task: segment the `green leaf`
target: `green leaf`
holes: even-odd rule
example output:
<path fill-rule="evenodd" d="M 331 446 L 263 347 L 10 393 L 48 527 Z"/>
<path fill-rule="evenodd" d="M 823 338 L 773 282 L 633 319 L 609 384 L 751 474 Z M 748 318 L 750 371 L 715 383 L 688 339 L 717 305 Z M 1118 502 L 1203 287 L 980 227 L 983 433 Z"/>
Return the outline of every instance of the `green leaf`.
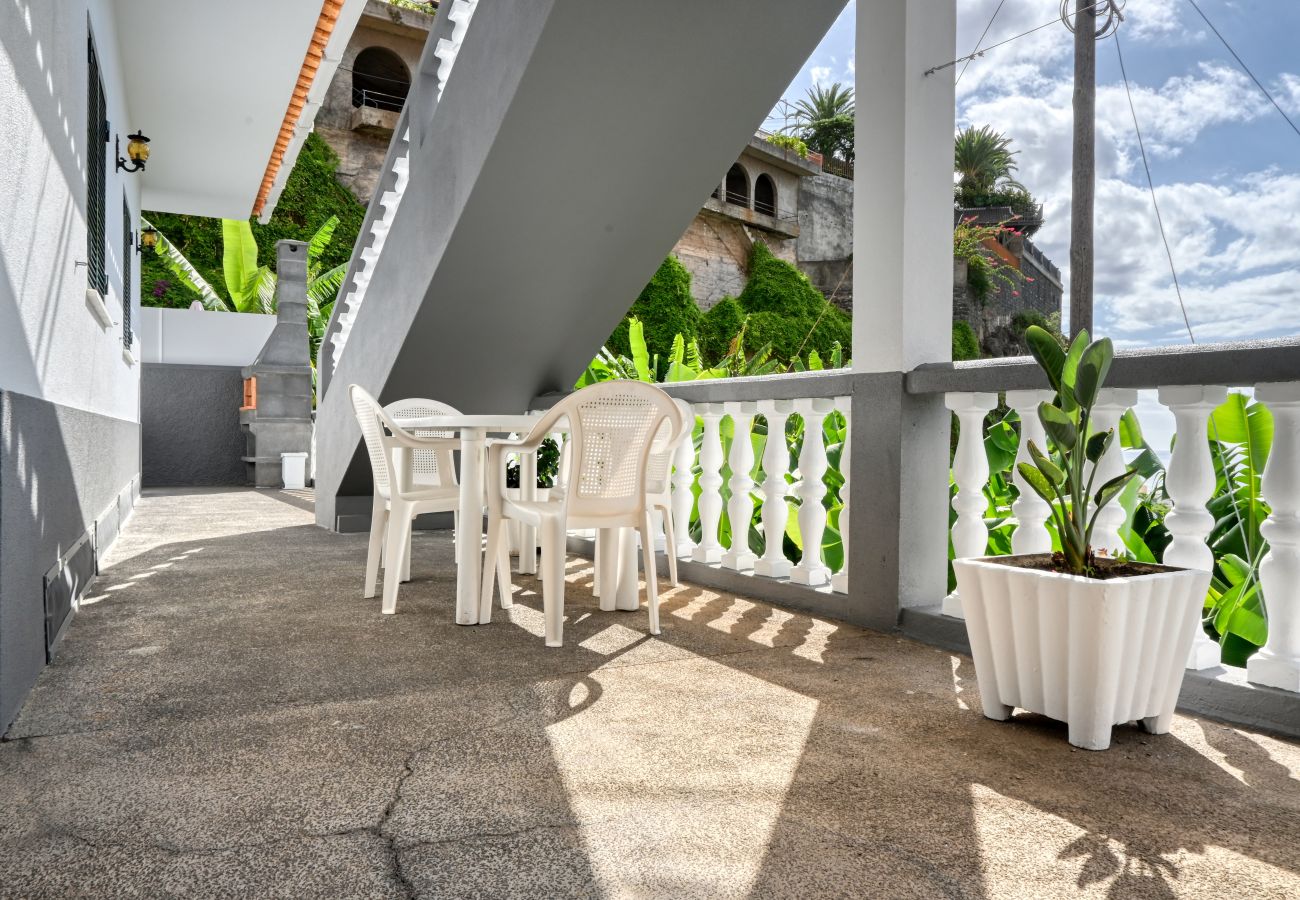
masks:
<path fill-rule="evenodd" d="M 1230 393 L 1224 402 L 1212 414 L 1207 428 L 1209 439 L 1225 443 L 1244 445 L 1252 468 L 1257 473 L 1262 473 L 1270 451 L 1274 432 L 1273 414 L 1265 405 L 1250 401 L 1244 394 Z"/>
<path fill-rule="evenodd" d="M 311 238 L 308 243 L 308 264 L 309 268 L 314 264 L 318 264 L 319 258 L 326 250 L 339 223 L 337 215 L 331 215 L 321 226 Z"/>
<path fill-rule="evenodd" d="M 1066 474 L 1062 469 L 1054 464 L 1050 458 L 1031 440 L 1028 445 L 1028 452 L 1035 466 L 1049 481 L 1053 485 L 1060 487 L 1066 482 Z"/>
<path fill-rule="evenodd" d="M 1105 432 L 1097 432 L 1090 436 L 1085 447 L 1085 456 L 1089 462 L 1096 464 L 1106 452 L 1112 444 L 1115 432 L 1111 429 Z"/>
<path fill-rule="evenodd" d="M 1070 345 L 1065 357 L 1062 369 L 1061 385 L 1065 392 L 1072 397 L 1077 378 L 1078 367 L 1084 353 L 1090 342 L 1088 333 L 1085 328 L 1078 334 Z"/>
<path fill-rule="evenodd" d="M 1103 338 L 1087 346 L 1080 357 L 1075 378 L 1074 391 L 1075 399 L 1081 407 L 1090 409 L 1095 402 L 1099 391 L 1105 380 L 1114 357 L 1113 345 L 1109 338 Z"/>
<path fill-rule="evenodd" d="M 155 252 L 181 284 L 198 294 L 204 308 L 214 311 L 229 311 L 229 307 L 184 255 L 160 231 L 155 248 Z M 143 216 L 141 220 L 146 227 L 153 227 Z"/>
<path fill-rule="evenodd" d="M 258 250 L 249 222 L 245 220 L 222 219 L 223 261 L 223 272 L 227 289 L 238 308 L 246 306 L 256 297 L 260 282 L 258 274 L 257 256 Z"/>
<path fill-rule="evenodd" d="M 1050 403 L 1045 402 L 1040 404 L 1038 411 L 1040 420 L 1049 438 L 1053 443 L 1058 451 L 1064 454 L 1072 452 L 1078 436 L 1078 432 L 1074 422 L 1066 412 Z"/>
<path fill-rule="evenodd" d="M 1050 504 L 1057 504 L 1057 498 L 1046 476 L 1031 464 L 1022 462 L 1017 465 L 1017 471 L 1023 481 L 1027 484 L 1046 501 Z"/>
<path fill-rule="evenodd" d="M 1047 376 L 1053 389 L 1059 391 L 1061 386 L 1061 378 L 1065 362 L 1065 352 L 1056 337 L 1046 330 L 1036 325 L 1032 325 L 1026 330 L 1025 339 L 1031 353 Z"/>
<path fill-rule="evenodd" d="M 1128 481 L 1140 474 L 1135 470 L 1131 469 L 1103 484 L 1097 491 L 1094 498 L 1095 508 L 1099 510 L 1122 492 Z"/>
<path fill-rule="evenodd" d="M 636 376 L 640 381 L 647 382 L 653 381 L 650 371 L 648 350 L 644 336 L 644 325 L 636 316 L 631 318 L 629 328 L 629 339 Z"/>

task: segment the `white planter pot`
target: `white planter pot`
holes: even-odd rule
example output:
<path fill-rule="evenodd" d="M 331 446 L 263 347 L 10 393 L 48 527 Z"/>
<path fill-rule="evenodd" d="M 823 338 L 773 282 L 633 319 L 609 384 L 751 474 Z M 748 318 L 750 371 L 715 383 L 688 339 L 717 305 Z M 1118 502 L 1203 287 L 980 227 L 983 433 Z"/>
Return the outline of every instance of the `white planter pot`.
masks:
<path fill-rule="evenodd" d="M 1211 575 L 1203 570 L 1169 569 L 1148 575 L 1101 580 L 1016 567 L 994 558 L 968 558 L 953 561 L 985 715 L 1005 721 L 1016 707 L 1067 722 L 1071 745 L 1099 751 L 1110 746 L 1112 726 L 1137 720 L 1151 733 L 1168 732 Z"/>

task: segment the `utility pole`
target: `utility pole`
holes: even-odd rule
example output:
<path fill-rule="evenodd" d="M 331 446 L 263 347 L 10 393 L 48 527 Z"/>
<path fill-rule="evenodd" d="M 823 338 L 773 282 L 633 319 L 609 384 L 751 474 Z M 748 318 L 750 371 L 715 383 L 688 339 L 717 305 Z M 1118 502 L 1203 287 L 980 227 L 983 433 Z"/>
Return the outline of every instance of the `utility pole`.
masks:
<path fill-rule="evenodd" d="M 1062 19 L 1074 34 L 1074 64 L 1072 186 L 1069 321 L 1072 338 L 1085 328 L 1091 333 L 1093 326 L 1095 157 L 1096 42 L 1112 33 L 1122 20 L 1122 2 L 1109 0 L 1074 0 L 1073 22 L 1070 13 L 1070 0 L 1062 0 Z"/>

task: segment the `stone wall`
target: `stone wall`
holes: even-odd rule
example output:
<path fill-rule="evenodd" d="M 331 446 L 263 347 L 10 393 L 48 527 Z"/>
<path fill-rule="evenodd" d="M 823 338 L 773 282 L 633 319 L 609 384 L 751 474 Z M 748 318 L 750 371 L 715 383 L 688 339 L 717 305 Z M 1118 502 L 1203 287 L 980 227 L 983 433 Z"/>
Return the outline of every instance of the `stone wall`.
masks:
<path fill-rule="evenodd" d="M 691 291 L 699 306 L 706 311 L 726 296 L 737 297 L 743 289 L 747 280 L 748 259 L 754 240 L 763 240 L 777 257 L 795 263 L 795 239 L 778 240 L 754 229 L 749 229 L 733 219 L 703 209 L 695 218 L 671 251 L 691 275 Z"/>
<path fill-rule="evenodd" d="M 821 292 L 847 312 L 852 312 L 852 263 L 854 184 L 852 180 L 826 173 L 813 177 L 800 179 L 798 205 L 799 233 L 796 250 L 798 266 Z"/>

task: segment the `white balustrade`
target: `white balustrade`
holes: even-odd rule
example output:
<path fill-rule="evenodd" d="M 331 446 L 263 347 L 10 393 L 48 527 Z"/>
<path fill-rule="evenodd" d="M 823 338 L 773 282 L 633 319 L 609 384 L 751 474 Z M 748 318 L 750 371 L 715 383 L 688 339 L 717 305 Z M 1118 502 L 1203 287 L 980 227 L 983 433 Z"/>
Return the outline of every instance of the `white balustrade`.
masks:
<path fill-rule="evenodd" d="M 728 505 L 728 516 L 731 534 L 731 545 L 722 558 L 722 566 L 739 571 L 752 570 L 757 559 L 748 546 L 749 528 L 753 513 L 754 501 L 751 493 L 755 484 L 752 478 L 754 458 L 751 436 L 752 421 L 758 407 L 752 402 L 725 403 L 733 422 L 733 433 L 729 464 L 731 469 L 730 490 L 731 495 Z"/>
<path fill-rule="evenodd" d="M 800 562 L 791 569 L 790 579 L 795 583 L 813 586 L 824 584 L 829 580 L 830 571 L 823 561 L 821 552 L 827 516 L 822 502 L 826 491 L 823 479 L 828 466 L 823 434 L 824 418 L 834 408 L 829 397 L 796 401 L 796 408 L 802 415 L 804 422 L 803 440 L 799 462 L 800 479 L 795 490 L 801 501 L 798 514 L 798 520 L 803 550 Z"/>
<path fill-rule="evenodd" d="M 788 484 L 786 480 L 790 459 L 785 435 L 788 418 L 794 408 L 792 402 L 787 400 L 761 401 L 757 407 L 767 420 L 767 438 L 762 461 L 764 473 L 762 488 L 764 499 L 761 512 L 765 542 L 764 554 L 753 566 L 757 575 L 775 578 L 784 578 L 789 576 L 792 565 L 784 554 L 783 545 L 788 515 L 787 496 Z"/>
<path fill-rule="evenodd" d="M 1137 402 L 1137 391 L 1130 389 L 1106 389 L 1100 391 L 1093 409 L 1092 429 L 1094 433 L 1114 429 L 1115 437 L 1110 447 L 1097 464 L 1094 482 L 1094 490 L 1124 472 L 1125 466 L 1119 433 L 1119 421 L 1123 414 Z M 1116 500 L 1101 508 L 1097 514 L 1091 544 L 1098 551 L 1105 550 L 1108 555 L 1122 555 L 1125 551 L 1125 544 L 1119 532 L 1126 520 L 1126 514 L 1123 508 Z"/>
<path fill-rule="evenodd" d="M 1049 504 L 1013 471 L 1013 480 L 1020 494 L 1011 506 L 1018 523 L 1012 537 L 1012 552 L 1018 555 L 1048 553 L 1052 550 L 1051 536 L 1045 525 L 1052 513 Z M 1046 453 L 1046 435 L 1038 415 L 1039 403 L 1053 401 L 1054 392 L 1043 390 L 1018 390 L 1006 392 L 1006 404 L 1017 412 L 1021 423 L 1020 442 L 1016 458 L 1017 465 L 1022 462 L 1034 465 L 1028 449 L 1030 441 Z"/>
<path fill-rule="evenodd" d="M 1260 566 L 1260 581 L 1268 623 L 1268 643 L 1247 661 L 1247 676 L 1252 683 L 1300 692 L 1300 604 L 1297 600 L 1297 587 L 1300 583 L 1300 382 L 1257 385 L 1255 399 L 1268 405 L 1274 419 L 1274 438 L 1262 479 L 1261 494 L 1271 507 L 1271 514 L 1261 526 L 1261 533 L 1271 546 Z"/>
<path fill-rule="evenodd" d="M 851 398 L 842 397 L 836 399 L 845 420 L 845 436 L 840 459 L 840 470 L 843 480 L 840 495 L 842 506 L 839 514 L 838 525 L 841 536 L 842 556 L 841 570 L 831 577 L 831 590 L 836 593 L 848 593 L 850 519 L 851 493 L 850 479 L 851 475 L 851 448 L 852 424 L 850 416 Z"/>
<path fill-rule="evenodd" d="M 701 474 L 699 479 L 700 493 L 697 502 L 701 527 L 701 540 L 692 553 L 692 559 L 697 562 L 716 563 L 721 561 L 724 550 L 718 538 L 718 530 L 723 504 L 720 489 L 723 483 L 721 472 L 723 457 L 720 432 L 720 421 L 724 414 L 723 404 L 701 404 L 696 409 L 703 423 L 703 432 L 700 453 Z"/>
<path fill-rule="evenodd" d="M 945 406 L 957 415 L 959 426 L 959 437 L 953 464 L 953 473 L 958 490 L 952 504 L 958 515 L 952 530 L 954 553 L 957 558 L 983 556 L 987 549 L 988 533 L 984 520 L 987 502 L 983 492 L 989 477 L 989 469 L 985 447 L 983 421 L 987 413 L 997 405 L 997 394 L 978 392 L 951 392 L 945 396 Z M 964 619 L 958 593 L 955 589 L 943 601 L 942 614 Z"/>
<path fill-rule="evenodd" d="M 1206 541 L 1214 525 L 1214 518 L 1205 507 L 1215 491 L 1216 477 L 1207 437 L 1207 423 L 1212 411 L 1226 399 L 1227 389 L 1223 386 L 1180 386 L 1162 386 L 1158 392 L 1159 401 L 1174 414 L 1176 426 L 1175 444 L 1165 477 L 1165 487 L 1173 507 L 1163 522 L 1173 538 L 1164 553 L 1163 561 L 1170 566 L 1209 570 L 1214 566 L 1214 556 Z M 1220 647 L 1199 626 L 1187 660 L 1187 668 L 1197 670 L 1220 665 Z"/>
<path fill-rule="evenodd" d="M 695 546 L 690 537 L 690 518 L 694 503 L 694 497 L 691 489 L 694 481 L 693 466 L 695 455 L 691 432 L 694 426 L 693 414 L 686 423 L 688 433 L 678 446 L 673 461 L 671 508 L 675 539 L 677 546 L 670 549 L 678 558 L 690 556 Z"/>

